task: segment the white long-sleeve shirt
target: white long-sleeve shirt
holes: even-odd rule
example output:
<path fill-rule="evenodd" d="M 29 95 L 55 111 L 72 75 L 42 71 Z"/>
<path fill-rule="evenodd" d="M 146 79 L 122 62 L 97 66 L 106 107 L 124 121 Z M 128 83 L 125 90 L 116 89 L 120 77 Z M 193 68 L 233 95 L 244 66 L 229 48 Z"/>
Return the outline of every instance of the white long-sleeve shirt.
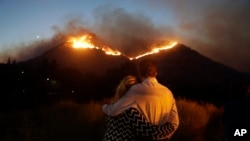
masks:
<path fill-rule="evenodd" d="M 116 102 L 110 105 L 104 104 L 106 105 L 103 105 L 102 109 L 104 113 L 110 116 L 114 116 L 119 114 L 128 109 L 132 107 L 136 108 L 142 112 L 148 121 L 152 123 L 153 124 L 163 124 L 167 122 L 171 123 L 175 126 L 175 130 L 178 127 L 179 123 L 179 119 L 177 110 L 175 102 L 175 100 L 171 91 L 166 87 L 160 84 L 156 79 L 157 78 L 146 78 L 143 82 L 135 85 L 131 87 L 123 97 L 122 97 Z"/>

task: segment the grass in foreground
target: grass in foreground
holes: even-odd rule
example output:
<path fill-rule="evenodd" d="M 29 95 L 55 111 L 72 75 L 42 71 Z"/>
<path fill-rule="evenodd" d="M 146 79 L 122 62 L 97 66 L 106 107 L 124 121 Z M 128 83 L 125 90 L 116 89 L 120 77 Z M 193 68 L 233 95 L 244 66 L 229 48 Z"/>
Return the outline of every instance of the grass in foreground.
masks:
<path fill-rule="evenodd" d="M 1 134 L 0 139 L 2 141 L 12 141 L 10 140 L 29 141 L 37 140 L 46 141 L 53 141 L 57 140 L 64 141 L 101 141 L 105 130 L 105 118 L 103 113 L 101 110 L 101 102 L 90 102 L 85 104 L 81 104 L 70 101 L 61 101 L 49 107 L 42 107 L 38 110 L 34 111 L 23 111 L 11 113 L 0 113 L 0 130 Z M 176 99 L 180 121 L 180 125 L 176 132 L 171 139 L 173 141 L 180 141 L 184 140 L 195 141 L 221 141 L 223 137 L 223 127 L 221 121 L 222 109 L 217 108 L 212 104 L 199 104 L 196 102 L 183 99 Z"/>

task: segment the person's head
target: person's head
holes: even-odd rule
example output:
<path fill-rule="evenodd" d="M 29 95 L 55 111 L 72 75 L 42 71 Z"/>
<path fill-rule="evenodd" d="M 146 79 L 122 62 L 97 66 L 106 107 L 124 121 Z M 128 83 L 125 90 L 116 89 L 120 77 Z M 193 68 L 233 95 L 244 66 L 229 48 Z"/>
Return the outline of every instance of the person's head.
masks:
<path fill-rule="evenodd" d="M 138 70 L 138 74 L 141 80 L 142 78 L 142 80 L 149 77 L 156 77 L 157 75 L 157 66 L 156 62 L 155 62 L 152 60 L 145 60 L 139 63 L 138 64 L 137 68 Z"/>
<path fill-rule="evenodd" d="M 129 76 L 125 76 L 120 82 L 120 83 L 116 89 L 116 96 L 115 94 L 116 99 L 118 99 L 124 95 L 130 87 L 137 83 L 137 81 L 136 77 L 135 77 L 131 75 L 127 75 Z"/>

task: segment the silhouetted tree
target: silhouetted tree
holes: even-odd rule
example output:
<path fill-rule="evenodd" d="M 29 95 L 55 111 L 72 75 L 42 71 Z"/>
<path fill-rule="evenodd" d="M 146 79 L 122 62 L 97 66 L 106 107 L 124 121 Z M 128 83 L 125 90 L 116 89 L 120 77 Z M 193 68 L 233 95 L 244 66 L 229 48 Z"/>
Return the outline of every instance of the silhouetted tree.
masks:
<path fill-rule="evenodd" d="M 7 63 L 9 66 L 11 63 L 11 58 L 9 56 Z"/>

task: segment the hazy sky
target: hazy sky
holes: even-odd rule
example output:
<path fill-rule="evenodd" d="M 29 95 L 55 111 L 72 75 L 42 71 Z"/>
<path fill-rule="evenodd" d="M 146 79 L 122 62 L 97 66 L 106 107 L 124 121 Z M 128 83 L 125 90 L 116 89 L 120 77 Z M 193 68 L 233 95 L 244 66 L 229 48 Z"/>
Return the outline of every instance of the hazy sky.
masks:
<path fill-rule="evenodd" d="M 110 45 L 128 54 L 135 54 L 147 49 L 147 45 L 159 39 L 170 40 L 177 40 L 178 42 L 186 45 L 206 56 L 216 61 L 245 72 L 250 72 L 250 0 L 0 0 L 0 62 L 6 62 L 9 56 L 18 60 L 17 61 L 30 58 L 35 56 L 63 40 L 57 36 L 61 33 L 71 33 L 77 30 L 87 30 L 94 33 Z"/>

